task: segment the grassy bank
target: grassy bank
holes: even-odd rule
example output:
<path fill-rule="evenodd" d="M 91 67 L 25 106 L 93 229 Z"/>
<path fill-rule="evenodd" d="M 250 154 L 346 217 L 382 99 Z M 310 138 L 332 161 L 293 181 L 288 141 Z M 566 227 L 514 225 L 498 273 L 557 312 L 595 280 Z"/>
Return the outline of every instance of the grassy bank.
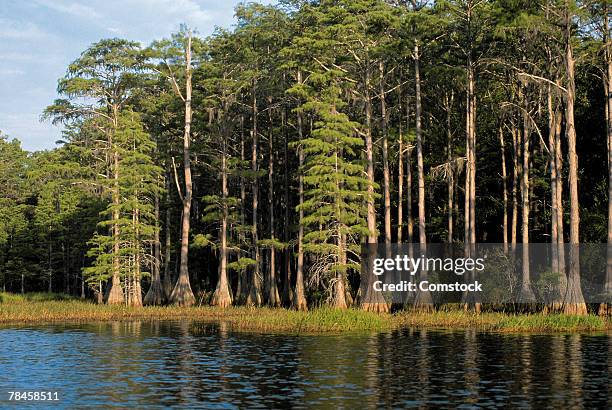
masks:
<path fill-rule="evenodd" d="M 325 308 L 315 309 L 308 312 L 299 312 L 283 309 L 234 307 L 223 309 L 207 306 L 190 308 L 168 307 L 156 307 L 130 308 L 123 306 L 98 305 L 61 295 L 53 294 L 28 294 L 24 296 L 0 293 L 0 324 L 34 324 L 68 322 L 82 322 L 128 320 L 170 320 L 189 319 L 205 321 L 224 320 L 233 328 L 239 330 L 272 331 L 297 333 L 358 331 L 376 331 L 389 330 L 403 326 L 423 328 L 472 329 L 506 332 L 559 332 L 612 330 L 612 323 L 608 320 L 595 316 L 542 315 L 512 315 L 500 313 L 485 313 L 477 315 L 460 311 L 449 311 L 430 313 L 402 312 L 395 314 L 376 314 L 351 309 L 343 311 Z"/>

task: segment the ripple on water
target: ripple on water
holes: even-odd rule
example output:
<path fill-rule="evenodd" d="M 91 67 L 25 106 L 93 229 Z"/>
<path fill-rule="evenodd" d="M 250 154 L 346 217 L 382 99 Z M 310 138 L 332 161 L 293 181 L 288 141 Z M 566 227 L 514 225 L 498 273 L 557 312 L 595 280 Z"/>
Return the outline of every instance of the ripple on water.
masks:
<path fill-rule="evenodd" d="M 175 407 L 197 406 L 232 408 L 255 407 L 449 407 L 572 407 L 581 406 L 611 408 L 612 335 L 507 335 L 486 333 L 401 330 L 379 334 L 297 336 L 229 332 L 223 325 L 184 322 L 121 322 L 0 329 L 0 392 L 11 390 L 58 390 L 64 406 Z"/>

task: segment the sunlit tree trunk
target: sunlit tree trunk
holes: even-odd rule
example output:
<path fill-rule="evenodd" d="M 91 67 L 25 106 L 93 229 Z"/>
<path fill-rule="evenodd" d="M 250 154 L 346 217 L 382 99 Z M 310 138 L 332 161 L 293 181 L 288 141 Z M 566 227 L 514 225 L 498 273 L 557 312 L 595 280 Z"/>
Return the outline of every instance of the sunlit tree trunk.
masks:
<path fill-rule="evenodd" d="M 604 285 L 605 301 L 599 305 L 599 315 L 612 315 L 612 89 L 612 50 L 609 43 L 609 9 L 608 2 L 605 2 L 604 8 L 603 29 L 603 42 L 605 46 L 605 59 L 606 67 L 604 83 L 606 92 L 605 105 L 605 112 L 607 139 L 608 159 L 608 215 L 607 238 L 607 264 L 605 281 Z"/>
<path fill-rule="evenodd" d="M 160 232 L 159 222 L 160 214 L 159 192 L 154 192 L 154 216 L 155 220 L 153 248 L 153 256 L 151 280 L 151 285 L 143 300 L 143 305 L 160 305 L 164 303 L 166 299 L 161 280 L 160 271 L 160 259 L 161 255 Z"/>
<path fill-rule="evenodd" d="M 513 122 L 511 131 L 512 133 L 513 155 L 512 154 L 513 166 L 512 197 L 512 210 L 511 233 L 511 247 L 513 254 L 516 249 L 517 239 L 518 211 L 518 195 L 519 173 L 520 169 L 519 160 L 520 155 L 519 148 L 519 134 L 515 124 Z"/>
<path fill-rule="evenodd" d="M 166 301 L 169 297 L 173 288 L 173 280 L 170 265 L 172 251 L 171 226 L 171 215 L 170 196 L 171 182 L 170 170 L 166 174 L 165 182 L 166 190 L 166 198 L 165 203 L 166 207 L 165 218 L 165 246 L 164 268 L 163 287 Z"/>
<path fill-rule="evenodd" d="M 368 184 L 367 213 L 367 224 L 369 232 L 368 241 L 370 243 L 377 243 L 376 213 L 374 199 L 374 186 L 375 182 L 374 167 L 372 128 L 372 111 L 370 93 L 370 71 L 369 67 L 366 67 L 365 74 L 365 88 L 364 92 L 365 96 L 366 132 L 365 138 L 365 142 L 367 169 Z"/>
<path fill-rule="evenodd" d="M 340 223 L 341 219 L 340 199 L 336 198 L 336 213 L 337 229 L 336 233 L 337 241 L 337 259 L 340 269 L 336 269 L 334 285 L 333 307 L 340 309 L 346 309 L 348 306 L 346 296 L 346 272 L 345 268 L 347 263 L 346 246 L 346 238 L 343 232 L 344 226 Z M 340 153 L 336 150 L 335 155 L 335 168 L 334 170 L 336 177 L 339 172 L 338 163 Z M 336 178 L 335 184 L 336 186 L 336 192 L 341 192 L 342 187 L 340 181 Z M 331 114 L 337 114 L 334 107 Z"/>
<path fill-rule="evenodd" d="M 219 120 L 222 124 L 221 127 L 222 148 L 221 157 L 221 190 L 222 194 L 221 203 L 220 251 L 219 279 L 212 300 L 212 305 L 226 308 L 232 304 L 227 268 L 228 251 L 227 238 L 229 212 L 228 207 L 228 198 L 229 194 L 228 189 L 227 151 L 227 126 L 223 124 L 226 120 L 221 114 Z M 227 107 L 225 107 L 223 115 L 227 113 Z"/>
<path fill-rule="evenodd" d="M 120 217 L 119 212 L 120 199 L 119 190 L 119 154 L 113 140 L 112 131 L 109 135 L 109 149 L 111 150 L 112 162 L 111 168 L 112 180 L 112 200 L 113 204 L 112 219 L 112 236 L 113 240 L 112 273 L 111 282 L 105 296 L 105 302 L 108 304 L 121 304 L 125 302 L 124 297 L 123 290 L 121 286 L 119 252 L 120 254 L 120 228 L 118 222 Z M 113 129 L 117 128 L 118 107 L 113 106 L 112 110 L 113 114 Z"/>
<path fill-rule="evenodd" d="M 252 142 L 252 154 L 251 163 L 253 176 L 252 193 L 252 233 L 253 259 L 256 261 L 252 277 L 250 281 L 250 287 L 246 302 L 249 305 L 260 306 L 263 302 L 261 278 L 260 275 L 260 254 L 258 234 L 258 198 L 259 194 L 258 161 L 258 135 L 257 122 L 258 109 L 257 111 L 256 81 L 252 80 L 252 128 L 251 132 Z"/>
<path fill-rule="evenodd" d="M 425 193 L 425 181 L 423 157 L 422 113 L 421 79 L 420 74 L 420 51 L 418 41 L 414 46 L 413 54 L 415 74 L 415 103 L 416 101 L 415 121 L 417 160 L 418 196 L 419 247 L 421 254 L 425 254 L 426 250 L 426 234 Z M 433 310 L 433 302 L 429 291 L 418 290 L 415 296 L 414 305 L 414 309 L 425 311 Z M 420 272 L 420 279 L 426 279 L 426 273 L 424 270 Z"/>
<path fill-rule="evenodd" d="M 523 152 L 522 159 L 521 187 L 522 211 L 521 226 L 522 240 L 522 277 L 521 290 L 519 296 L 519 303 L 524 304 L 527 309 L 532 307 L 527 305 L 535 302 L 535 297 L 531 287 L 530 276 L 529 233 L 530 199 L 529 201 L 530 187 L 529 173 L 530 169 L 530 138 L 531 130 L 528 117 L 528 98 L 519 90 L 519 97 L 523 105 L 523 129 L 522 148 Z"/>
<path fill-rule="evenodd" d="M 298 215 L 299 213 L 298 230 L 298 241 L 297 245 L 298 249 L 297 262 L 296 277 L 295 294 L 293 302 L 293 307 L 298 310 L 308 310 L 305 296 L 304 275 L 304 251 L 303 247 L 304 227 L 303 218 L 304 220 L 304 212 L 302 206 L 304 202 L 304 178 L 302 169 L 304 162 L 304 150 L 301 143 L 304 137 L 303 132 L 303 114 L 301 110 L 297 110 L 297 126 L 298 136 L 300 143 L 298 150 L 299 162 L 299 177 L 298 186 L 299 206 Z M 302 73 L 299 69 L 297 75 L 297 82 L 302 85 Z"/>
<path fill-rule="evenodd" d="M 500 125 L 498 131 L 500 143 L 500 150 L 502 170 L 502 183 L 503 211 L 503 249 L 505 254 L 508 255 L 508 199 L 507 176 L 506 158 L 505 149 L 505 143 L 504 136 L 503 127 L 504 126 Z"/>
<path fill-rule="evenodd" d="M 249 291 L 249 282 L 246 276 L 245 278 L 246 270 L 241 268 L 238 273 L 237 289 L 236 290 L 235 301 L 240 304 L 244 303 Z M 245 179 L 244 175 L 240 175 L 240 223 L 242 227 L 246 226 L 245 206 L 246 204 L 246 192 Z M 241 164 L 245 164 L 245 149 L 244 126 L 244 116 L 240 115 L 240 152 Z M 246 243 L 246 237 L 244 232 L 240 229 L 238 236 L 240 245 Z"/>
<path fill-rule="evenodd" d="M 397 199 L 398 203 L 397 208 L 397 243 L 402 243 L 403 237 L 403 205 L 404 197 L 403 199 L 404 175 L 404 142 L 402 114 L 402 96 L 401 77 L 399 78 L 400 83 L 398 86 L 398 109 L 399 113 L 398 130 L 398 195 Z"/>
<path fill-rule="evenodd" d="M 268 198 L 270 233 L 270 238 L 273 242 L 276 240 L 275 235 L 275 230 L 274 226 L 275 222 L 274 217 L 274 183 L 273 179 L 274 159 L 274 139 L 272 123 L 273 118 L 271 109 L 269 109 L 269 150 L 268 173 Z M 267 293 L 267 303 L 271 306 L 275 307 L 280 306 L 280 300 L 276 278 L 276 252 L 274 242 L 270 246 L 270 253 L 268 281 L 266 287 Z"/>
<path fill-rule="evenodd" d="M 192 95 L 191 46 L 191 33 L 188 33 L 186 41 L 185 52 L 185 96 L 184 100 L 185 110 L 184 127 L 183 150 L 183 162 L 185 186 L 185 191 L 182 199 L 183 205 L 181 232 L 180 267 L 177 281 L 169 298 L 169 302 L 181 306 L 192 306 L 195 302 L 195 298 L 190 285 L 189 270 L 188 262 L 189 250 L 190 217 L 192 201 L 192 180 L 190 156 L 191 125 L 192 117 L 191 101 Z"/>
<path fill-rule="evenodd" d="M 446 127 L 446 149 L 448 169 L 447 170 L 447 243 L 453 243 L 454 233 L 454 217 L 453 213 L 454 209 L 454 191 L 455 169 L 453 165 L 453 142 L 451 126 L 451 112 L 454 99 L 454 94 L 452 91 L 450 96 L 446 92 L 445 97 Z"/>
<path fill-rule="evenodd" d="M 372 104 L 370 94 L 371 79 L 370 76 L 370 67 L 366 61 L 364 88 L 365 112 L 366 122 L 365 129 L 366 170 L 368 179 L 367 200 L 367 223 L 369 234 L 367 239 L 367 243 L 376 245 L 377 241 L 376 213 L 374 199 L 374 185 L 375 181 L 372 132 Z M 380 292 L 374 292 L 371 288 L 369 280 L 361 280 L 359 292 L 361 302 L 360 305 L 361 309 L 368 311 L 377 311 L 379 312 L 388 311 L 389 307 Z M 362 279 L 368 279 L 366 275 L 362 275 Z"/>
<path fill-rule="evenodd" d="M 131 284 L 130 288 L 129 301 L 128 305 L 134 307 L 143 307 L 141 280 L 141 262 L 142 264 L 140 233 L 140 210 L 136 208 L 133 212 L 134 238 L 134 244 L 133 246 L 135 250 L 134 259 L 134 264 L 131 275 Z"/>
<path fill-rule="evenodd" d="M 283 107 L 281 113 L 281 128 L 284 141 L 284 213 L 284 229 L 283 238 L 285 243 L 284 258 L 284 273 L 282 293 L 281 299 L 284 306 L 290 306 L 292 301 L 291 280 L 291 250 L 289 246 L 287 246 L 290 240 L 290 199 L 289 154 L 289 139 L 287 131 L 287 113 L 285 103 L 283 103 Z"/>
<path fill-rule="evenodd" d="M 384 211 L 384 220 L 385 242 L 386 245 L 390 245 L 391 241 L 391 210 L 390 187 L 390 176 L 388 154 L 388 122 L 386 105 L 385 88 L 385 71 L 384 64 L 381 60 L 379 63 L 380 79 L 380 94 L 381 112 L 382 144 L 383 168 L 383 189 Z"/>
<path fill-rule="evenodd" d="M 561 311 L 563 306 L 563 299 L 566 290 L 567 280 L 565 273 L 563 226 L 562 181 L 562 170 L 561 161 L 562 157 L 560 137 L 561 129 L 561 113 L 559 110 L 559 104 L 554 95 L 553 88 L 549 85 L 548 90 L 547 101 L 549 117 L 549 144 L 550 152 L 549 157 L 551 181 L 551 236 L 552 252 L 551 250 L 552 262 L 551 267 L 553 272 L 558 274 L 558 282 L 553 299 L 549 305 L 545 307 L 545 313 Z"/>
<path fill-rule="evenodd" d="M 472 10 L 475 4 L 469 3 L 466 10 L 466 20 L 468 36 L 468 47 L 466 67 L 467 74 L 466 113 L 466 170 L 465 193 L 465 203 L 464 244 L 466 257 L 473 253 L 476 241 L 475 200 L 476 202 L 476 185 L 475 181 L 476 175 L 476 106 L 475 83 L 475 70 L 472 53 Z M 464 309 L 472 309 L 478 313 L 480 310 L 480 303 L 474 299 L 475 295 L 472 293 L 463 295 Z M 473 280 L 474 272 L 469 273 Z"/>
<path fill-rule="evenodd" d="M 581 289 L 580 279 L 579 224 L 580 220 L 579 211 L 578 180 L 578 158 L 576 150 L 576 135 L 574 115 L 575 87 L 575 81 L 574 77 L 575 63 L 573 55 L 573 47 L 571 42 L 572 18 L 569 1 L 565 0 L 565 19 L 564 23 L 565 37 L 565 66 L 567 79 L 566 106 L 566 136 L 568 143 L 569 169 L 570 209 L 570 235 L 568 283 L 564 308 L 564 313 L 582 315 L 587 314 L 587 309 Z"/>
<path fill-rule="evenodd" d="M 551 179 L 551 243 L 553 244 L 552 249 L 552 272 L 559 272 L 558 249 L 558 223 L 557 212 L 558 212 L 556 199 L 557 195 L 556 189 L 557 189 L 556 181 L 557 175 L 556 173 L 557 169 L 555 162 L 556 155 L 555 152 L 556 148 L 555 139 L 555 126 L 556 120 L 553 105 L 553 98 L 551 86 L 549 84 L 547 91 L 548 129 L 549 138 L 548 139 L 548 143 L 550 152 L 549 157 L 549 164 Z"/>

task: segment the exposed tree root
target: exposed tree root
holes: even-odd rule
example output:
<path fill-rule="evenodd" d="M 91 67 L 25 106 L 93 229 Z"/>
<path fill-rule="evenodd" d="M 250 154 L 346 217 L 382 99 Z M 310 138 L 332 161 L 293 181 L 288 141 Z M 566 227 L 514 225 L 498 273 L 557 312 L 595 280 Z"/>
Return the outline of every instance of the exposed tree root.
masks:
<path fill-rule="evenodd" d="M 228 290 L 223 291 L 219 289 L 217 289 L 214 294 L 210 305 L 217 306 L 222 308 L 226 308 L 232 305 L 232 300 Z"/>
<path fill-rule="evenodd" d="M 125 303 L 123 290 L 119 278 L 114 275 L 108 287 L 105 297 L 105 303 L 111 305 L 116 305 Z"/>
<path fill-rule="evenodd" d="M 179 279 L 176 284 L 170 296 L 169 301 L 170 304 L 187 307 L 193 306 L 195 303 L 195 298 L 188 280 L 183 277 L 179 277 Z"/>
<path fill-rule="evenodd" d="M 150 306 L 156 306 L 163 305 L 167 300 L 161 281 L 153 281 L 148 291 L 143 300 L 143 305 Z"/>

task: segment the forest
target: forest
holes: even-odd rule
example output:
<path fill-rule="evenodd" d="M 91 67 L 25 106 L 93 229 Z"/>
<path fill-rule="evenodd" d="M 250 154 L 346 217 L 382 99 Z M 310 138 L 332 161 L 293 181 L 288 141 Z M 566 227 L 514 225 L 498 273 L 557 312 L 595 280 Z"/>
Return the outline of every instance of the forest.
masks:
<path fill-rule="evenodd" d="M 235 10 L 235 24 L 204 38 L 188 26 L 146 46 L 123 38 L 103 39 L 91 45 L 69 65 L 57 84 L 58 97 L 41 114 L 41 120 L 64 126 L 55 150 L 25 152 L 15 136 L 0 135 L 0 290 L 10 292 L 56 291 L 108 304 L 190 306 L 197 304 L 287 307 L 302 310 L 324 305 L 387 312 L 393 307 L 383 299 L 364 302 L 365 283 L 360 280 L 360 252 L 363 243 L 454 243 L 458 244 L 499 243 L 510 253 L 518 244 L 547 243 L 557 245 L 552 270 L 559 273 L 557 302 L 537 310 L 575 314 L 612 314 L 612 250 L 609 254 L 605 283 L 608 304 L 588 305 L 581 294 L 579 254 L 571 244 L 612 242 L 612 44 L 610 40 L 610 7 L 607 0 L 281 0 L 277 5 L 241 4 Z M 521 299 L 527 306 L 535 302 L 528 273 L 523 272 Z M 411 304 L 417 310 L 435 309 L 430 296 L 421 293 Z M 488 307 L 466 300 L 465 309 L 479 311 Z"/>

